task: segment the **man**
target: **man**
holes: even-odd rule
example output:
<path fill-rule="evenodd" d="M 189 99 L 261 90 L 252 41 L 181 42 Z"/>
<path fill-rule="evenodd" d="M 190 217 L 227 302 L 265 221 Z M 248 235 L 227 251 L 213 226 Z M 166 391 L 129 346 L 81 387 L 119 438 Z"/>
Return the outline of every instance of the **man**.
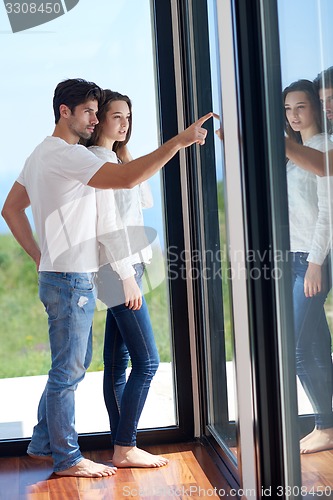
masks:
<path fill-rule="evenodd" d="M 320 176 L 333 175 L 333 150 L 325 153 L 319 151 L 296 143 L 288 138 L 286 138 L 286 155 L 294 163 L 304 169 L 312 172 Z M 333 128 L 333 66 L 332 66 L 322 72 L 315 78 L 314 83 L 317 88 L 321 103 L 329 125 L 328 132 L 332 134 Z"/>
<path fill-rule="evenodd" d="M 293 163 L 306 170 L 310 171 L 319 176 L 333 175 L 333 151 L 323 152 L 314 149 L 297 143 L 289 138 L 285 138 L 286 155 Z"/>
<path fill-rule="evenodd" d="M 51 366 L 46 386 L 39 403 L 38 418 L 27 453 L 34 458 L 53 458 L 55 474 L 63 476 L 99 477 L 114 475 L 116 469 L 84 459 L 80 451 L 74 424 L 74 392 L 90 364 L 92 353 L 91 327 L 95 304 L 93 274 L 98 268 L 98 248 L 96 236 L 96 209 L 95 188 L 130 188 L 147 179 L 159 170 L 181 149 L 195 143 L 204 144 L 207 131 L 201 127 L 212 114 L 208 114 L 150 154 L 123 165 L 106 163 L 77 142 L 81 139 L 89 139 L 98 121 L 96 116 L 99 101 L 103 98 L 103 92 L 96 84 L 80 79 L 70 79 L 58 84 L 55 90 L 53 104 L 56 125 L 53 134 L 38 145 L 28 159 L 18 179 L 14 184 L 5 202 L 2 213 L 15 238 L 35 262 L 39 273 L 39 294 L 48 315 L 49 333 L 51 353 Z M 24 210 L 31 204 L 38 240 L 37 245 Z"/>
<path fill-rule="evenodd" d="M 329 132 L 332 132 L 333 128 L 333 67 L 329 67 L 329 68 L 318 74 L 313 83 L 317 88 L 320 100 L 329 125 Z"/>

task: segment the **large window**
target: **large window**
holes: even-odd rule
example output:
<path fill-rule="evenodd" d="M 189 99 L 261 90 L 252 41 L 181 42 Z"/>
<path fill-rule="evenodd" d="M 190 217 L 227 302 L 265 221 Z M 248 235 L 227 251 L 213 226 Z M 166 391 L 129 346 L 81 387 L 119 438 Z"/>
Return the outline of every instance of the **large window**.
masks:
<path fill-rule="evenodd" d="M 297 290 L 299 275 L 299 264 L 292 262 L 293 276 L 292 286 L 293 290 L 296 355 L 298 426 L 297 454 L 299 444 L 303 490 L 311 494 L 331 496 L 333 485 L 329 462 L 332 458 L 333 432 L 332 417 L 322 417 L 328 407 L 328 413 L 332 413 L 332 370 L 330 337 L 333 333 L 332 310 L 332 278 L 328 269 L 331 265 L 331 255 L 329 251 L 325 260 L 320 262 L 322 292 L 317 296 L 318 302 L 328 294 L 324 307 L 315 311 L 305 308 L 301 313 L 299 308 L 304 307 L 304 292 L 301 299 Z M 330 24 L 333 14 L 333 5 L 329 0 L 288 1 L 278 0 L 279 31 L 281 63 L 282 89 L 289 88 L 290 92 L 285 95 L 284 104 L 289 108 L 296 91 L 292 92 L 293 84 L 301 92 L 297 97 L 308 95 L 298 82 L 304 79 L 312 82 L 320 74 L 333 65 L 332 47 L 333 37 Z M 318 229 L 319 223 L 330 247 L 332 240 L 332 179 L 328 177 L 321 179 L 303 169 L 304 159 L 287 163 L 287 174 L 290 226 L 290 245 L 292 251 L 304 252 L 305 256 L 310 262 L 314 261 L 313 246 L 322 247 Z M 308 138 L 304 136 L 304 128 L 300 129 L 300 142 L 324 151 L 332 149 L 331 95 L 333 94 L 333 84 L 329 80 L 329 72 L 323 75 L 323 81 L 319 78 L 316 90 L 321 100 L 322 106 L 320 129 L 315 130 Z M 308 206 L 299 204 L 299 213 L 310 209 L 309 187 L 313 181 L 317 187 L 316 226 L 310 226 L 307 247 L 301 248 L 300 234 L 301 218 L 296 224 L 294 203 L 301 184 Z M 294 110 L 294 123 L 301 115 L 301 108 Z M 310 434 L 314 428 L 322 425 L 324 429 Z M 295 173 L 298 177 L 298 184 L 294 184 Z M 306 338 L 311 329 L 313 336 Z M 319 190 L 324 182 L 324 191 Z M 300 325 L 300 314 L 303 321 Z"/>
<path fill-rule="evenodd" d="M 158 117 L 151 7 L 149 0 L 111 2 L 104 0 L 92 9 L 90 0 L 81 0 L 73 9 L 47 24 L 13 34 L 5 11 L 1 13 L 1 63 L 3 78 L 1 84 L 3 112 L 7 119 L 1 123 L 2 145 L 0 167 L 1 173 L 0 206 L 31 151 L 46 136 L 52 134 L 54 121 L 52 107 L 53 92 L 57 83 L 67 78 L 80 77 L 128 95 L 133 103 L 133 132 L 129 147 L 134 158 L 152 151 L 158 146 Z M 45 383 L 50 362 L 46 315 L 38 298 L 36 271 L 34 265 L 12 237 L 2 218 L 0 224 L 0 317 L 0 390 L 2 397 L 0 412 L 0 440 L 28 438 L 36 421 L 38 401 Z M 154 380 L 139 428 L 173 427 L 177 422 L 174 398 L 172 359 L 170 340 L 169 297 L 165 269 L 166 242 L 164 235 L 164 222 L 161 177 L 157 174 L 150 181 L 155 207 L 144 212 L 145 224 L 155 229 L 158 236 L 153 242 L 153 260 L 146 273 L 145 292 L 161 359 L 161 366 Z M 94 352 L 92 364 L 77 393 L 77 430 L 81 433 L 107 432 L 110 428 L 103 400 L 102 385 L 103 362 L 102 357 L 105 311 L 99 304 L 94 319 Z"/>
<path fill-rule="evenodd" d="M 332 288 L 331 265 L 332 225 L 332 176 L 325 175 L 321 180 L 312 173 L 302 174 L 301 159 L 288 164 L 284 141 L 286 116 L 290 117 L 290 127 L 306 133 L 299 141 L 323 151 L 332 149 L 333 81 L 326 73 L 310 106 L 299 89 L 296 101 L 284 101 L 282 90 L 294 82 L 305 79 L 310 88 L 315 77 L 324 70 L 333 66 L 331 21 L 333 8 L 331 0 L 286 1 L 234 0 L 200 2 L 175 0 L 175 24 L 182 34 L 180 55 L 184 111 L 190 116 L 197 117 L 211 109 L 220 115 L 220 139 L 207 139 L 208 148 L 201 151 L 200 160 L 188 174 L 188 195 L 190 207 L 190 245 L 192 270 L 197 278 L 191 284 L 196 301 L 195 322 L 202 373 L 201 415 L 206 435 L 221 455 L 234 477 L 251 492 L 247 497 L 260 498 L 267 496 L 288 498 L 332 496 L 331 466 L 333 441 L 332 408 Z M 310 312 L 305 308 L 319 282 L 322 291 L 315 290 L 316 302 L 324 301 L 325 313 L 322 307 Z M 308 262 L 310 271 L 300 280 L 299 272 Z M 315 259 L 315 252 L 324 254 L 324 260 Z M 310 335 L 305 340 L 298 335 L 305 331 Z M 317 118 L 309 121 L 311 113 Z"/>

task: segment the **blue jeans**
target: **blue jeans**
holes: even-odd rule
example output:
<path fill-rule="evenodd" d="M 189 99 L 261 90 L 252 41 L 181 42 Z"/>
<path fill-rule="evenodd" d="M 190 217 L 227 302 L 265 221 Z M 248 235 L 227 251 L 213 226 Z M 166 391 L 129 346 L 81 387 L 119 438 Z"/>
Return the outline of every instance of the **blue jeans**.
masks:
<path fill-rule="evenodd" d="M 143 296 L 140 310 L 131 310 L 123 304 L 107 309 L 104 350 L 104 382 L 103 386 L 105 403 L 109 415 L 112 439 L 114 444 L 122 446 L 135 446 L 138 422 L 147 397 L 151 381 L 159 365 L 159 357 L 150 320 L 147 305 Z M 136 273 L 135 278 L 141 289 L 144 267 L 143 263 L 135 265 Z M 132 367 L 130 375 L 126 383 L 126 370 L 130 358 Z"/>
<path fill-rule="evenodd" d="M 321 429 L 333 427 L 332 398 L 332 390 L 333 386 L 332 378 L 331 337 L 324 308 L 324 304 L 331 287 L 331 282 L 328 262 L 326 260 L 322 266 L 322 291 L 310 299 L 304 295 L 304 279 L 308 266 L 307 253 L 296 252 L 291 254 L 293 258 L 293 296 L 296 351 L 296 372 L 312 405 L 315 416 L 315 422 L 316 428 Z"/>
<path fill-rule="evenodd" d="M 51 367 L 45 389 L 40 400 L 38 410 L 38 422 L 34 429 L 31 441 L 27 451 L 32 454 L 43 456 L 52 455 L 55 472 L 67 469 L 77 464 L 83 458 L 78 445 L 78 438 L 75 428 L 75 417 L 74 394 L 78 384 L 84 377 L 92 357 L 92 322 L 95 306 L 95 293 L 92 273 L 73 273 L 39 272 L 39 295 L 48 315 L 49 335 L 51 354 Z"/>

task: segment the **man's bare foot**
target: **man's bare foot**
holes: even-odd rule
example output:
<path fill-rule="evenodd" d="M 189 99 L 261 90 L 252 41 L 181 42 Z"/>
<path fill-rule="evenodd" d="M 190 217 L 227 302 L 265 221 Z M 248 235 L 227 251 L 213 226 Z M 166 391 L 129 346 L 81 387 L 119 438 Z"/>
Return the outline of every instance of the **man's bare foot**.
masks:
<path fill-rule="evenodd" d="M 38 455 L 27 452 L 28 456 L 36 460 L 51 462 L 53 462 L 53 460 L 52 455 Z"/>
<path fill-rule="evenodd" d="M 94 462 L 88 459 L 82 459 L 79 463 L 65 470 L 55 472 L 56 475 L 63 476 L 88 477 L 105 477 L 114 475 L 116 472 L 116 467 L 112 467 L 102 464 Z"/>
<path fill-rule="evenodd" d="M 307 454 L 327 450 L 333 448 L 333 428 L 329 428 L 327 429 L 315 429 L 309 434 L 303 438 L 300 442 L 300 454 Z"/>
<path fill-rule="evenodd" d="M 136 447 L 131 447 L 115 445 L 114 448 L 114 453 L 112 461 L 117 467 L 133 467 L 152 468 L 165 466 L 169 461 L 167 458 L 158 455 L 154 455 Z"/>

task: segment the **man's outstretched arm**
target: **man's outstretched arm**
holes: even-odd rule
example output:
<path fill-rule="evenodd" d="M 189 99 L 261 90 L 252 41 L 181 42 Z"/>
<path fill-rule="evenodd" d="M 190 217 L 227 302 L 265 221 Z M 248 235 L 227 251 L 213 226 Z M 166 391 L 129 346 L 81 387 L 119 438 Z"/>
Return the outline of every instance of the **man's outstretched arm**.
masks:
<path fill-rule="evenodd" d="M 102 189 L 111 188 L 117 189 L 124 188 L 131 188 L 148 179 L 163 167 L 180 149 L 185 148 L 193 144 L 203 145 L 208 131 L 202 127 L 206 120 L 212 117 L 214 113 L 208 113 L 182 132 L 168 141 L 151 153 L 121 165 L 110 163 L 104 164 L 90 180 L 88 184 L 93 187 Z"/>
<path fill-rule="evenodd" d="M 286 150 L 286 156 L 294 163 L 298 166 L 319 176 L 333 175 L 333 149 L 325 153 L 317 150 L 297 143 L 289 138 L 285 138 Z"/>

